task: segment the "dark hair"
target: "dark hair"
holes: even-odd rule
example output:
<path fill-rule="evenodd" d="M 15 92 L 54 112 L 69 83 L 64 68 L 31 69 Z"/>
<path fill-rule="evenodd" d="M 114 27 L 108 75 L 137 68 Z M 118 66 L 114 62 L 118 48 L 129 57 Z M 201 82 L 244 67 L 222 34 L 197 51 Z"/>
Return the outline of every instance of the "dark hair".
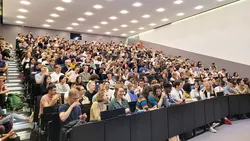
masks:
<path fill-rule="evenodd" d="M 177 88 L 176 87 L 176 86 L 180 86 L 181 81 L 178 80 L 173 83 L 173 87 Z"/>
<path fill-rule="evenodd" d="M 78 85 L 82 83 L 80 82 L 79 84 L 78 79 L 82 76 L 77 76 L 76 79 L 76 84 Z"/>
<path fill-rule="evenodd" d="M 163 89 L 159 86 L 161 85 L 154 85 L 153 88 L 153 94 L 156 95 L 156 91 L 157 89 L 161 89 L 161 90 Z"/>
<path fill-rule="evenodd" d="M 243 78 L 238 78 L 236 81 L 237 84 L 239 85 L 241 83 L 242 79 Z"/>
<path fill-rule="evenodd" d="M 52 90 L 57 87 L 53 84 L 50 84 L 48 87 L 48 91 Z"/>
<path fill-rule="evenodd" d="M 183 85 L 183 89 L 186 93 L 190 94 L 191 90 L 191 84 L 190 83 L 186 83 Z"/>
<path fill-rule="evenodd" d="M 144 87 L 142 91 L 142 94 L 146 99 L 148 102 L 148 98 L 150 91 L 154 91 L 153 90 L 152 86 L 147 85 L 145 86 Z"/>
<path fill-rule="evenodd" d="M 45 75 L 44 78 L 43 82 L 43 86 L 45 86 L 46 88 L 47 84 L 45 83 L 47 83 L 47 79 L 52 77 L 49 75 Z"/>
<path fill-rule="evenodd" d="M 166 83 L 163 85 L 164 89 L 171 88 L 172 88 L 172 85 L 170 83 Z"/>
<path fill-rule="evenodd" d="M 65 78 L 64 74 L 63 76 L 62 74 L 59 78 L 59 82 L 61 82 L 61 80 Z"/>

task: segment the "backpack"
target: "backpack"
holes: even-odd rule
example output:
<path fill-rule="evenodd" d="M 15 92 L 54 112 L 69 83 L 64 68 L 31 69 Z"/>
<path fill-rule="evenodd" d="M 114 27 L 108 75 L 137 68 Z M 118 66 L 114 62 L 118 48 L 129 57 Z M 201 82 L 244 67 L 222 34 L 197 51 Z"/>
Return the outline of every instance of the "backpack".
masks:
<path fill-rule="evenodd" d="M 76 121 L 72 121 L 65 125 L 63 127 L 61 131 L 61 136 L 59 137 L 61 137 L 60 141 L 69 141 L 70 139 L 70 133 L 73 128 L 84 124 L 86 123 L 86 121 L 80 120 L 74 120 Z"/>
<path fill-rule="evenodd" d="M 24 101 L 25 101 L 24 98 L 25 100 L 24 96 L 23 96 L 20 94 L 12 93 L 14 94 L 9 94 L 7 100 L 7 107 L 11 110 L 19 110 L 23 108 L 25 106 Z"/>

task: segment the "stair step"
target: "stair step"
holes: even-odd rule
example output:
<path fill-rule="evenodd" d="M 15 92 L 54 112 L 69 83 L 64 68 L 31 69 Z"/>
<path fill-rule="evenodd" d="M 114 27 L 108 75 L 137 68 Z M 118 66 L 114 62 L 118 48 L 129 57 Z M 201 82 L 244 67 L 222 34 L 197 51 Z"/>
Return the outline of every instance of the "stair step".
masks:
<path fill-rule="evenodd" d="M 16 64 L 11 63 L 7 65 L 10 66 L 19 66 L 19 64 L 15 63 Z"/>
<path fill-rule="evenodd" d="M 9 79 L 5 82 L 8 83 L 6 82 L 13 83 L 21 83 L 23 81 L 19 79 L 14 78 L 16 79 L 11 79 L 9 76 Z"/>
<path fill-rule="evenodd" d="M 20 73 L 10 73 L 9 76 L 20 76 Z M 5 74 L 4 73 L 4 75 L 5 75 Z"/>
<path fill-rule="evenodd" d="M 27 123 L 23 121 L 19 122 L 21 121 L 17 122 L 14 122 L 13 125 L 13 129 L 16 130 L 30 129 L 30 127 L 32 127 L 31 123 Z"/>
<path fill-rule="evenodd" d="M 16 132 L 18 136 L 19 136 L 21 141 L 25 141 L 30 139 L 30 137 L 31 131 L 29 130 L 27 131 Z"/>
<path fill-rule="evenodd" d="M 19 70 L 8 70 L 9 74 L 14 73 L 19 73 Z"/>
<path fill-rule="evenodd" d="M 10 92 L 15 91 L 23 91 L 25 89 L 22 87 L 10 87 L 8 88 Z"/>
<path fill-rule="evenodd" d="M 14 65 L 16 66 L 10 65 L 9 64 L 8 68 L 18 68 L 20 66 Z"/>
<path fill-rule="evenodd" d="M 4 83 L 9 87 L 22 87 L 24 85 L 21 83 Z"/>
<path fill-rule="evenodd" d="M 8 68 L 8 71 L 19 71 L 19 68 L 15 67 L 11 68 Z"/>
<path fill-rule="evenodd" d="M 9 91 L 9 95 L 11 93 L 21 94 L 24 94 L 24 91 L 12 91 L 10 93 Z"/>

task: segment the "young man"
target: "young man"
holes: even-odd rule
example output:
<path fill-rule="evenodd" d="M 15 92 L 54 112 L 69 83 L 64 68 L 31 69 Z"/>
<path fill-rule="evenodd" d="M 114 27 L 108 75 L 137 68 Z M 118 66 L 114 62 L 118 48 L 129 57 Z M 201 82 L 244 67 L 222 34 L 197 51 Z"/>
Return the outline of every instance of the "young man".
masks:
<path fill-rule="evenodd" d="M 56 86 L 53 84 L 52 84 L 48 86 L 48 94 L 45 95 L 41 98 L 40 105 L 39 117 L 42 113 L 43 115 L 43 108 L 45 107 L 49 107 L 57 105 L 62 103 L 61 99 L 61 95 L 57 94 L 56 93 Z"/>
<path fill-rule="evenodd" d="M 71 90 L 70 90 L 68 98 L 67 103 L 64 104 L 59 107 L 59 116 L 63 126 L 62 127 L 72 121 L 80 119 L 81 120 L 85 120 L 87 117 L 86 113 L 82 114 L 79 101 L 79 91 L 77 89 L 73 89 Z"/>
<path fill-rule="evenodd" d="M 36 74 L 35 77 L 36 84 L 42 84 L 44 80 L 44 76 L 47 75 L 47 68 L 44 64 L 41 68 L 41 72 Z"/>
<path fill-rule="evenodd" d="M 177 80 L 177 82 L 176 80 L 173 84 L 173 88 L 171 92 L 171 95 L 176 102 L 185 102 L 185 98 L 184 100 L 181 91 L 180 93 L 182 86 L 181 82 L 182 84 L 182 82 Z"/>
<path fill-rule="evenodd" d="M 61 66 L 60 65 L 56 65 L 55 68 L 55 72 L 54 72 L 50 75 L 51 77 L 51 82 L 54 83 L 58 83 L 59 82 L 59 78 L 62 74 L 63 76 L 63 73 L 61 73 Z"/>

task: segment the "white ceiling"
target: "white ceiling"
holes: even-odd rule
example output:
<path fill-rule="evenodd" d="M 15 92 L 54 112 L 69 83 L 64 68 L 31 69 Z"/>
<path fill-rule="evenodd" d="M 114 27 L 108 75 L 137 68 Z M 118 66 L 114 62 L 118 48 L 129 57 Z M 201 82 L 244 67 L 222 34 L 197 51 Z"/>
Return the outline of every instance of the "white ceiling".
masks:
<path fill-rule="evenodd" d="M 90 33 L 99 34 L 107 34 L 106 31 L 111 33 L 108 35 L 117 36 L 122 36 L 122 34 L 128 34 L 125 36 L 131 36 L 139 33 L 144 32 L 162 25 L 167 24 L 208 10 L 239 0 L 183 0 L 183 4 L 174 4 L 175 0 L 105 0 L 72 0 L 72 2 L 68 3 L 63 2 L 63 0 L 27 0 L 31 4 L 27 5 L 21 3 L 22 0 L 3 0 L 3 22 L 6 24 L 10 24 L 45 28 L 63 30 L 68 30 L 67 27 L 72 27 L 71 32 L 84 32 L 88 33 L 89 29 L 94 30 Z M 139 2 L 143 4 L 139 7 L 132 6 L 134 2 Z M 101 9 L 96 9 L 92 7 L 97 4 L 104 7 Z M 66 9 L 63 11 L 59 11 L 55 9 L 59 6 Z M 155 10 L 159 8 L 163 8 L 166 10 L 160 13 Z M 124 15 L 119 12 L 126 9 L 129 13 Z M 84 13 L 89 11 L 93 13 L 92 17 L 84 14 Z M 201 5 L 205 7 L 196 11 L 195 7 Z M 51 13 L 56 13 L 60 17 L 51 17 Z M 25 9 L 29 11 L 25 13 L 19 11 L 19 9 Z M 17 18 L 18 15 L 25 16 L 24 20 Z M 143 18 L 141 17 L 146 14 L 152 16 L 148 18 Z M 115 21 L 108 18 L 112 16 L 117 16 Z M 76 20 L 81 17 L 85 19 L 83 22 Z M 52 23 L 47 22 L 48 18 L 55 21 Z M 102 20 L 109 23 L 105 25 L 101 24 Z M 177 13 L 184 13 L 184 16 L 177 16 Z M 132 20 L 137 20 L 139 23 L 131 23 Z M 43 27 L 44 23 L 50 25 L 49 27 Z M 80 25 L 76 26 L 72 25 L 72 23 L 77 23 Z M 128 27 L 120 27 L 124 24 L 128 25 Z M 93 28 L 93 26 L 101 26 L 97 29 Z M 15 21 L 21 21 L 24 23 L 19 24 Z M 154 26 L 150 26 L 151 22 L 156 24 Z M 144 27 L 146 29 L 139 30 L 140 27 Z M 165 18 L 170 20 L 166 21 L 161 20 Z M 114 28 L 120 29 L 117 31 L 113 31 Z M 134 33 L 129 32 L 134 30 Z"/>

